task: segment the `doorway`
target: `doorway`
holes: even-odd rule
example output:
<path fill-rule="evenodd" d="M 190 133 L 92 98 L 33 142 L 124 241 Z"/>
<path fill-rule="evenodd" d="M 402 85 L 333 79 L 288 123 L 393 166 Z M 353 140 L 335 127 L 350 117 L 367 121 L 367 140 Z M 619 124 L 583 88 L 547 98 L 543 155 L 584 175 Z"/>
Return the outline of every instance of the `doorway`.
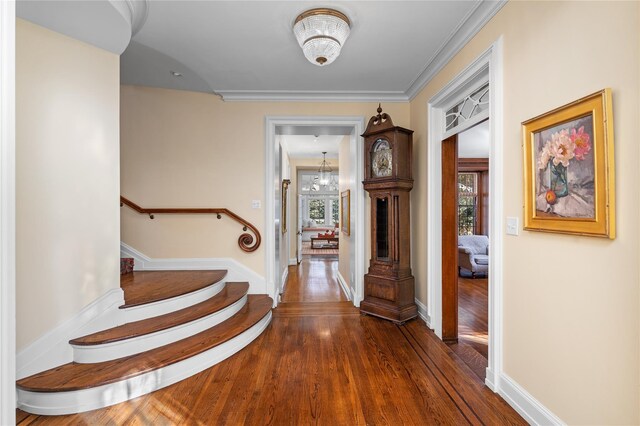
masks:
<path fill-rule="evenodd" d="M 289 196 L 291 200 L 289 226 L 291 232 L 287 239 L 290 242 L 288 272 L 280 292 L 281 303 L 296 302 L 339 302 L 348 300 L 347 292 L 339 283 L 345 281 L 344 276 L 350 276 L 349 248 L 352 237 L 340 232 L 339 222 L 340 200 L 340 192 L 350 189 L 348 174 L 350 135 L 335 134 L 341 129 L 320 127 L 316 128 L 288 129 L 287 133 L 296 133 L 295 135 L 285 134 L 278 135 L 283 159 L 283 166 L 290 177 Z M 316 132 L 315 134 L 302 134 Z"/>
<path fill-rule="evenodd" d="M 444 178 L 442 174 L 443 149 L 446 149 L 443 141 L 489 118 L 489 133 L 491 142 L 489 156 L 490 193 L 495 195 L 490 200 L 488 220 L 489 224 L 489 243 L 492 261 L 488 269 L 488 364 L 485 381 L 486 385 L 495 392 L 500 391 L 500 379 L 502 375 L 502 288 L 503 272 L 501 267 L 503 256 L 502 252 L 503 242 L 502 228 L 503 208 L 502 202 L 503 182 L 502 148 L 503 144 L 503 111 L 502 42 L 500 37 L 490 47 L 446 85 L 428 102 L 427 191 L 427 227 L 425 237 L 427 241 L 427 255 L 425 259 L 427 266 L 428 306 L 427 321 L 438 337 L 443 338 L 443 311 L 445 301 L 443 297 L 443 258 L 446 252 L 443 246 L 442 211 L 442 195 Z M 457 244 L 447 248 L 449 257 L 457 257 Z M 457 308 L 457 294 L 455 299 L 446 301 Z M 481 106 L 478 95 L 486 96 Z"/>
<path fill-rule="evenodd" d="M 288 211 L 282 212 L 280 185 L 284 162 L 282 155 L 281 136 L 286 135 L 348 135 L 346 168 L 348 172 L 341 183 L 341 190 L 349 189 L 351 195 L 349 207 L 349 226 L 351 231 L 348 236 L 351 244 L 344 244 L 340 233 L 340 253 L 345 257 L 342 272 L 337 274 L 339 284 L 352 304 L 358 307 L 363 297 L 363 283 L 365 256 L 365 217 L 364 212 L 365 194 L 360 183 L 363 178 L 363 158 L 360 134 L 364 131 L 364 117 L 266 117 L 266 144 L 265 167 L 266 177 L 265 200 L 265 245 L 267 289 L 274 300 L 274 307 L 278 305 L 281 292 L 286 287 L 289 264 L 297 264 L 297 256 L 290 254 L 292 250 L 295 254 L 297 233 L 302 230 L 289 227 L 284 234 L 281 227 L 282 214 L 286 214 L 289 219 L 297 214 L 291 207 L 297 208 L 296 198 L 288 198 Z M 288 254 L 283 254 L 283 245 L 289 240 L 290 248 Z M 289 179 L 293 180 L 296 171 L 290 169 Z M 313 164 L 316 171 L 318 165 Z"/>
<path fill-rule="evenodd" d="M 341 239 L 340 225 L 340 192 L 345 190 L 348 185 L 340 184 L 340 171 L 336 166 L 339 162 L 339 151 L 329 159 L 323 158 L 311 159 L 310 163 L 316 163 L 316 166 L 296 166 L 297 186 L 293 189 L 296 191 L 297 207 L 296 221 L 297 237 L 296 249 L 298 264 L 304 256 L 315 258 L 338 258 Z M 348 135 L 345 135 L 342 141 L 338 141 L 338 147 L 348 144 Z M 326 165 L 324 180 L 318 166 L 318 165 Z M 291 158 L 297 163 L 301 159 Z M 296 154 L 290 151 L 291 156 Z M 347 235 L 342 240 L 343 244 Z"/>
<path fill-rule="evenodd" d="M 442 163 L 443 185 L 442 189 L 443 277 L 442 285 L 443 301 L 443 340 L 464 360 L 477 376 L 484 380 L 488 363 L 488 276 L 490 259 L 489 242 L 489 154 L 490 144 L 488 119 L 446 139 L 442 147 Z"/>

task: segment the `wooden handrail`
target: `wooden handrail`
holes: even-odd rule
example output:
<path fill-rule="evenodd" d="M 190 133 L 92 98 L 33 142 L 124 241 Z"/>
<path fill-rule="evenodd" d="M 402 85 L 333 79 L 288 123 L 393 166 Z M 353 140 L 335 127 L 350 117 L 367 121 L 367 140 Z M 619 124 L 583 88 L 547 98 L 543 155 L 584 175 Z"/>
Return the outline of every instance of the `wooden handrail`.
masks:
<path fill-rule="evenodd" d="M 216 214 L 219 220 L 223 214 L 228 216 L 243 225 L 243 230 L 245 233 L 241 234 L 238 240 L 239 247 L 245 252 L 253 252 L 261 245 L 261 236 L 256 227 L 249 222 L 227 209 L 223 208 L 143 208 L 122 196 L 120 197 L 121 207 L 125 204 L 140 214 L 148 214 L 150 219 L 154 219 L 154 214 Z M 253 235 L 245 232 L 249 229 L 255 236 L 255 240 Z"/>

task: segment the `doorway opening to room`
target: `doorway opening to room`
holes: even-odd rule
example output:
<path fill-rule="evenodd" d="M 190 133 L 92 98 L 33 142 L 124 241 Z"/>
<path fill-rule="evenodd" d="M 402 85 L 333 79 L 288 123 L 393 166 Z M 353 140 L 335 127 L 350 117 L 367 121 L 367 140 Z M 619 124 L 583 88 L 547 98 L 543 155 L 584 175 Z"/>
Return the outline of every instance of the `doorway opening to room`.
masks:
<path fill-rule="evenodd" d="M 339 274 L 342 278 L 348 270 L 348 252 L 340 256 L 340 243 L 349 245 L 348 235 L 340 235 L 340 192 L 348 190 L 348 177 L 341 173 L 341 162 L 344 169 L 349 169 L 343 163 L 348 160 L 350 135 L 319 134 L 333 131 L 325 129 L 313 135 L 280 135 L 280 142 L 283 158 L 283 164 L 289 168 L 289 172 L 292 177 L 289 189 L 290 203 L 290 225 L 292 230 L 289 242 L 289 262 L 287 278 L 281 292 L 281 302 L 335 302 L 348 301 L 347 294 L 340 285 Z"/>
<path fill-rule="evenodd" d="M 324 172 L 315 168 L 297 167 L 297 210 L 296 219 L 298 225 L 296 251 L 298 264 L 302 261 L 303 256 L 318 257 L 338 257 L 339 253 L 340 234 L 339 223 L 340 199 L 339 170 L 331 166 L 331 159 L 327 160 L 325 155 L 321 163 L 326 168 Z"/>
<path fill-rule="evenodd" d="M 489 251 L 489 154 L 490 147 L 489 121 L 486 120 L 444 140 L 442 151 L 443 173 L 442 211 L 443 237 L 443 296 L 452 302 L 443 304 L 443 329 L 448 333 L 443 333 L 443 337 L 453 351 L 457 353 L 480 378 L 484 381 L 488 364 L 488 295 Z"/>
<path fill-rule="evenodd" d="M 503 237 L 502 233 L 503 207 L 502 201 L 504 165 L 502 159 L 503 143 L 503 108 L 502 39 L 499 38 L 484 52 L 457 75 L 429 100 L 427 119 L 428 126 L 427 169 L 427 254 L 426 258 L 429 302 L 427 320 L 437 336 L 445 341 L 458 342 L 458 279 L 469 272 L 458 270 L 459 255 L 458 238 L 458 135 L 485 121 L 489 129 L 488 186 L 489 190 L 487 224 L 489 255 L 487 281 L 487 365 L 484 383 L 494 391 L 499 391 L 502 373 L 503 329 L 502 283 L 503 279 Z M 444 193 L 453 193 L 453 197 L 443 198 Z"/>
<path fill-rule="evenodd" d="M 308 303 L 325 302 L 359 306 L 363 293 L 364 259 L 364 216 L 365 194 L 361 184 L 363 173 L 363 158 L 360 134 L 364 131 L 364 117 L 266 117 L 266 171 L 267 177 L 265 222 L 267 270 L 267 289 L 272 292 L 275 305 L 286 302 Z"/>

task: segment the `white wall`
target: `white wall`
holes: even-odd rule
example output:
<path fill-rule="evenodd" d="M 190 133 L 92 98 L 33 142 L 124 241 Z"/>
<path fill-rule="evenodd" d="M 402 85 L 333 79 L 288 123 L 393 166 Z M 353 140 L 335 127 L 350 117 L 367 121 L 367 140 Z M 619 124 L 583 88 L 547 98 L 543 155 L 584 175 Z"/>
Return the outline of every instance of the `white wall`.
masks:
<path fill-rule="evenodd" d="M 120 238 L 119 197 L 119 56 L 18 19 L 16 33 L 16 194 L 17 350 L 21 349 L 78 312 L 84 307 L 111 289 L 119 287 L 119 244 Z"/>

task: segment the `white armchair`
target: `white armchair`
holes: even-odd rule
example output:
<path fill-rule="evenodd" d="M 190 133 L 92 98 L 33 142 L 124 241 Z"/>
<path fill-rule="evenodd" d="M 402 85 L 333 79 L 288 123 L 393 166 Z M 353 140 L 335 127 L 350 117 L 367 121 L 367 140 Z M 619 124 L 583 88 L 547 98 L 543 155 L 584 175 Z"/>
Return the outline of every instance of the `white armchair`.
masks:
<path fill-rule="evenodd" d="M 463 235 L 458 237 L 459 255 L 459 263 L 458 261 L 459 272 L 463 269 L 470 271 L 473 277 L 475 278 L 477 273 L 487 273 L 489 264 L 489 241 L 487 236 L 483 235 Z"/>

